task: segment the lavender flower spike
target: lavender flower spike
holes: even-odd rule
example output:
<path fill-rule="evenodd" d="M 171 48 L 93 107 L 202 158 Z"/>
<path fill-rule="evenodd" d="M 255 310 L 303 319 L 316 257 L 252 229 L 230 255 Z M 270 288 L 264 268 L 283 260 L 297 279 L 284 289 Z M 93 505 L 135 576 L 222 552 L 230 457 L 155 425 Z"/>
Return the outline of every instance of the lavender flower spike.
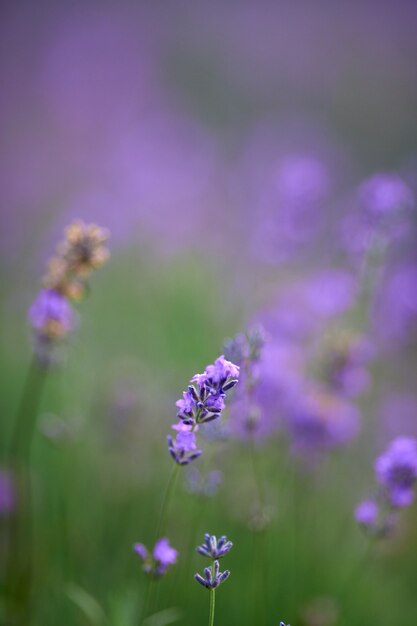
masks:
<path fill-rule="evenodd" d="M 232 542 L 227 540 L 226 536 L 222 536 L 217 540 L 216 536 L 205 533 L 205 540 L 203 544 L 197 547 L 197 552 L 202 555 L 212 559 L 218 559 L 222 557 L 230 551 L 233 545 Z"/>
<path fill-rule="evenodd" d="M 378 458 L 375 463 L 375 470 L 378 481 L 386 488 L 389 502 L 393 507 L 398 508 L 409 506 L 412 502 L 414 498 L 414 485 L 417 479 L 417 441 L 412 438 L 401 437 L 394 440 L 390 445 L 387 451 Z"/>
<path fill-rule="evenodd" d="M 230 571 L 226 569 L 223 573 L 219 571 L 219 564 L 218 560 L 214 561 L 213 570 L 209 567 L 204 569 L 204 577 L 197 573 L 194 577 L 197 582 L 208 589 L 215 589 L 227 579 L 230 575 Z"/>
<path fill-rule="evenodd" d="M 222 354 L 213 364 L 206 367 L 205 371 L 201 374 L 196 374 L 191 380 L 187 391 L 184 392 L 182 398 L 175 403 L 179 410 L 177 416 L 187 425 L 194 426 L 198 424 L 211 421 L 218 418 L 225 407 L 224 399 L 227 391 L 237 384 L 239 375 L 239 367 L 226 359 Z"/>

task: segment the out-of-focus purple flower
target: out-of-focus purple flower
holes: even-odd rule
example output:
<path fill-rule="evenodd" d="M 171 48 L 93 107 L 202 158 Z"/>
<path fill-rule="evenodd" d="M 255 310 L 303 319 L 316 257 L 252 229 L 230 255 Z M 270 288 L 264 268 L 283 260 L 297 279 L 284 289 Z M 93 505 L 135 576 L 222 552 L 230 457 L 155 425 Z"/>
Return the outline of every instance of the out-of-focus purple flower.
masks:
<path fill-rule="evenodd" d="M 13 512 L 15 505 L 15 492 L 12 477 L 10 473 L 6 470 L 0 469 L 0 517 L 8 515 Z"/>
<path fill-rule="evenodd" d="M 253 231 L 254 235 L 252 243 L 254 254 L 264 262 L 274 263 L 286 261 L 317 238 L 323 227 L 324 221 L 324 206 L 329 194 L 330 184 L 328 168 L 318 155 L 306 152 L 296 153 L 292 152 L 270 162 L 265 169 L 267 175 L 262 182 L 259 191 L 255 193 L 256 221 Z"/>
<path fill-rule="evenodd" d="M 379 513 L 379 509 L 378 505 L 375 501 L 371 500 L 367 500 L 360 503 L 355 510 L 355 517 L 358 523 L 365 527 L 372 529 L 376 525 L 378 518 Z"/>
<path fill-rule="evenodd" d="M 74 323 L 74 315 L 73 310 L 67 299 L 59 293 L 51 289 L 43 289 L 31 306 L 28 313 L 30 323 L 35 332 L 39 335 L 48 339 L 56 339 L 64 337 L 72 328 Z"/>
<path fill-rule="evenodd" d="M 190 493 L 210 497 L 214 496 L 217 492 L 219 487 L 222 482 L 223 478 L 222 472 L 218 470 L 214 470 L 210 472 L 205 476 L 199 471 L 197 467 L 191 467 L 187 473 L 186 478 L 187 479 L 186 486 L 187 489 Z"/>
<path fill-rule="evenodd" d="M 167 538 L 161 538 L 156 542 L 153 553 L 155 560 L 159 562 L 162 567 L 166 569 L 170 565 L 175 563 L 177 559 L 178 553 L 175 549 L 171 547 Z"/>
<path fill-rule="evenodd" d="M 385 445 L 387 441 L 399 436 L 417 437 L 417 396 L 411 393 L 397 391 L 389 393 L 383 396 L 380 403 L 379 413 L 381 420 L 379 429 L 382 443 Z"/>
<path fill-rule="evenodd" d="M 272 339 L 305 345 L 306 341 L 317 334 L 328 324 L 329 320 L 346 312 L 354 303 L 358 291 L 356 282 L 351 274 L 341 269 L 325 269 L 313 273 L 298 280 L 293 280 L 289 285 L 282 288 L 275 302 L 257 315 L 257 321 L 264 327 L 266 332 Z"/>
<path fill-rule="evenodd" d="M 373 248 L 385 246 L 394 242 L 404 240 L 409 234 L 409 219 L 415 206 L 415 202 L 412 191 L 408 185 L 395 173 L 378 173 L 365 180 L 359 187 L 357 198 L 352 200 L 356 205 L 353 210 L 348 213 L 342 223 L 342 238 L 344 246 L 352 255 L 361 258 L 365 252 L 369 254 Z"/>
<path fill-rule="evenodd" d="M 374 315 L 377 330 L 382 341 L 394 347 L 404 342 L 409 337 L 410 333 L 417 330 L 417 264 L 413 263 L 409 263 L 401 266 L 391 273 L 381 291 L 381 294 L 377 301 L 375 308 Z"/>
<path fill-rule="evenodd" d="M 148 551 L 145 545 L 140 543 L 136 543 L 135 545 L 134 543 L 134 550 L 142 559 L 144 562 L 148 557 Z"/>
<path fill-rule="evenodd" d="M 373 346 L 365 337 L 344 332 L 341 332 L 331 335 L 324 346 L 324 374 L 326 382 L 333 390 L 347 396 L 352 397 L 359 395 L 366 389 L 370 381 L 370 375 L 367 367 L 374 354 Z"/>
<path fill-rule="evenodd" d="M 298 287 L 301 292 L 302 299 L 310 312 L 322 318 L 326 318 L 341 314 L 345 311 L 353 304 L 356 293 L 356 285 L 352 276 L 347 271 L 334 269 L 321 271 L 313 275 Z"/>
<path fill-rule="evenodd" d="M 414 487 L 417 477 L 417 441 L 411 438 L 401 437 L 394 440 L 387 449 L 375 462 L 375 470 L 378 482 L 384 486 L 387 491 L 387 496 L 391 505 L 396 508 L 402 508 L 410 505 L 414 498 Z"/>
<path fill-rule="evenodd" d="M 243 370 L 239 386 L 231 404 L 230 419 L 230 426 L 233 433 L 240 438 L 251 438 L 261 440 L 273 435 L 283 424 L 283 416 L 287 410 L 289 400 L 298 395 L 300 388 L 303 384 L 302 370 L 303 362 L 303 354 L 296 345 L 276 340 L 265 343 L 260 358 L 256 365 L 256 382 L 250 381 L 248 386 L 246 382 L 247 376 Z"/>
<path fill-rule="evenodd" d="M 218 559 L 222 557 L 228 553 L 233 546 L 232 542 L 227 540 L 227 536 L 221 536 L 218 540 L 216 536 L 205 533 L 204 540 L 203 544 L 202 544 L 196 548 L 197 552 L 203 556 L 213 559 Z"/>
<path fill-rule="evenodd" d="M 414 200 L 412 191 L 409 187 L 397 174 L 389 173 L 378 173 L 363 182 L 359 189 L 359 196 L 362 207 L 368 214 L 371 219 L 380 220 L 384 220 L 393 216 L 397 217 L 402 213 L 407 213 L 414 208 Z"/>
<path fill-rule="evenodd" d="M 216 559 L 214 562 L 213 571 L 211 567 L 204 568 L 204 577 L 197 573 L 193 576 L 197 582 L 203 586 L 208 589 L 215 589 L 227 579 L 230 575 L 230 571 L 226 569 L 223 573 L 219 571 L 219 563 Z"/>
<path fill-rule="evenodd" d="M 154 577 L 158 577 L 164 574 L 169 566 L 175 563 L 178 557 L 178 552 L 169 544 L 169 540 L 166 538 L 160 538 L 156 543 L 154 547 L 153 554 L 150 554 L 144 544 L 138 543 L 134 544 L 133 549 L 141 558 L 143 562 L 143 570 L 148 574 Z"/>
<path fill-rule="evenodd" d="M 285 417 L 288 430 L 292 440 L 294 453 L 315 456 L 324 451 L 346 444 L 357 435 L 359 427 L 359 413 L 356 407 L 334 393 L 316 386 L 307 385 L 301 393 L 294 396 L 288 407 Z"/>

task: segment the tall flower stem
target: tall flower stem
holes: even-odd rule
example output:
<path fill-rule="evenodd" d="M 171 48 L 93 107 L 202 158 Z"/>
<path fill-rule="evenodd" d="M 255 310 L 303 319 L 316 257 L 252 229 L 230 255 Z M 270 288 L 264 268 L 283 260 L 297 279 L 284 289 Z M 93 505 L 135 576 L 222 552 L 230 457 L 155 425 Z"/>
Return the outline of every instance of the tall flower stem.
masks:
<path fill-rule="evenodd" d="M 8 548 L 6 558 L 5 587 L 7 592 L 6 613 L 10 623 L 27 624 L 30 614 L 33 568 L 33 547 L 32 512 L 30 470 L 30 452 L 37 416 L 47 374 L 48 368 L 46 364 L 41 364 L 34 355 L 28 370 L 13 428 L 9 452 L 9 462 L 13 471 L 17 502 L 15 513 L 10 517 L 7 530 Z"/>
<path fill-rule="evenodd" d="M 215 605 L 215 589 L 213 588 L 214 589 L 210 589 L 210 602 L 209 621 L 208 626 L 214 626 Z M 212 571 L 214 576 L 214 561 L 212 565 Z"/>
<path fill-rule="evenodd" d="M 157 528 L 155 536 L 155 541 L 159 539 L 165 531 L 166 524 L 170 505 L 175 489 L 180 467 L 178 464 L 175 464 L 172 470 L 167 484 L 162 503 L 158 520 Z"/>
<path fill-rule="evenodd" d="M 154 544 L 165 532 L 170 504 L 175 491 L 175 488 L 178 477 L 180 466 L 176 463 L 172 469 L 165 491 L 164 497 L 162 502 L 157 525 Z M 151 592 L 157 581 L 153 581 L 149 580 L 148 586 L 145 597 L 139 623 L 141 624 L 146 617 L 151 605 Z M 157 609 L 158 599 L 158 594 L 156 589 L 155 604 Z"/>
<path fill-rule="evenodd" d="M 262 625 L 266 624 L 267 599 L 268 593 L 268 575 L 266 559 L 266 529 L 264 525 L 266 523 L 263 517 L 265 514 L 265 494 L 256 451 L 253 439 L 250 440 L 250 452 L 255 488 L 257 495 L 257 502 L 260 528 L 254 530 L 254 554 L 256 566 L 254 570 L 258 572 L 257 580 L 262 582 L 259 585 L 255 580 L 255 590 L 256 600 L 254 607 L 256 618 Z"/>
<path fill-rule="evenodd" d="M 215 605 L 215 589 L 211 589 L 210 592 L 210 605 L 209 622 L 209 626 L 213 626 L 214 625 Z"/>

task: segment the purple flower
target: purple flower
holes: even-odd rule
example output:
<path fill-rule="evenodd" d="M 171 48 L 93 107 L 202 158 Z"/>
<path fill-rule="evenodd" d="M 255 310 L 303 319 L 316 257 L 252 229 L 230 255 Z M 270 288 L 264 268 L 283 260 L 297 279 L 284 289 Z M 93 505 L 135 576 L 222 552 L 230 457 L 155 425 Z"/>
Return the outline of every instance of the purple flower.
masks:
<path fill-rule="evenodd" d="M 218 418 L 225 407 L 224 399 L 227 391 L 237 384 L 239 375 L 239 367 L 226 360 L 223 355 L 216 359 L 214 364 L 207 366 L 206 370 L 201 374 L 196 374 L 190 381 L 196 384 L 190 384 L 187 391 L 183 393 L 183 397 L 175 403 L 179 410 L 177 415 L 185 424 L 194 426 L 203 423 L 211 421 Z"/>
<path fill-rule="evenodd" d="M 342 238 L 346 249 L 351 252 L 353 256 L 361 258 L 364 253 L 368 253 L 376 246 L 384 246 L 395 241 L 406 239 L 409 234 L 409 218 L 415 206 L 413 194 L 410 188 L 396 173 L 379 173 L 367 179 L 359 186 L 357 198 L 351 200 L 356 203 L 356 207 L 352 212 L 348 213 L 342 224 Z"/>
<path fill-rule="evenodd" d="M 218 470 L 214 470 L 210 472 L 205 476 L 203 476 L 197 467 L 191 467 L 187 473 L 186 480 L 187 478 L 186 488 L 190 493 L 210 497 L 214 496 L 217 492 L 223 478 L 222 473 Z"/>
<path fill-rule="evenodd" d="M 223 573 L 219 571 L 219 564 L 218 560 L 215 560 L 213 566 L 213 570 L 210 566 L 204 569 L 204 577 L 197 573 L 193 576 L 197 582 L 203 586 L 208 589 L 215 589 L 227 579 L 230 575 L 230 571 L 226 569 Z"/>
<path fill-rule="evenodd" d="M 382 220 L 388 217 L 396 216 L 400 213 L 407 212 L 413 208 L 414 204 L 413 193 L 406 183 L 396 174 L 389 173 L 378 173 L 363 182 L 359 190 L 360 201 L 363 208 L 372 219 Z"/>
<path fill-rule="evenodd" d="M 415 262 L 402 265 L 395 270 L 387 279 L 386 283 L 383 287 L 378 301 L 376 305 L 374 314 L 378 333 L 382 341 L 386 343 L 390 343 L 393 347 L 402 346 L 409 336 L 417 327 L 417 292 L 416 288 L 417 280 L 417 264 Z"/>
<path fill-rule="evenodd" d="M 71 329 L 74 323 L 74 315 L 73 310 L 67 299 L 62 295 L 56 291 L 51 289 L 43 289 L 29 309 L 28 316 L 32 327 L 40 336 L 52 339 L 57 339 L 65 336 Z"/>
<path fill-rule="evenodd" d="M 222 557 L 228 553 L 233 546 L 232 542 L 227 540 L 226 536 L 222 536 L 218 539 L 213 535 L 206 533 L 204 543 L 197 547 L 197 552 L 202 555 L 212 559 L 218 559 Z"/>
<path fill-rule="evenodd" d="M 204 385 L 212 387 L 217 393 L 222 393 L 225 386 L 229 389 L 231 381 L 235 383 L 232 379 L 237 379 L 239 376 L 239 370 L 240 368 L 233 363 L 225 359 L 224 355 L 219 356 L 213 364 L 207 366 L 203 374 L 196 374 L 191 380 L 191 382 L 196 382 L 200 386 L 204 386 Z"/>
<path fill-rule="evenodd" d="M 11 474 L 6 470 L 0 469 L 0 516 L 6 516 L 13 512 L 15 505 L 15 493 Z"/>
<path fill-rule="evenodd" d="M 178 431 L 174 440 L 171 436 L 167 436 L 168 447 L 170 454 L 177 464 L 182 465 L 187 465 L 192 461 L 199 457 L 202 453 L 202 451 L 197 449 L 196 436 L 193 427 L 180 422 L 172 426 L 173 429 Z"/>
<path fill-rule="evenodd" d="M 141 558 L 143 562 L 143 570 L 148 574 L 155 577 L 159 577 L 165 573 L 168 567 L 176 562 L 179 553 L 169 544 L 169 540 L 166 538 L 161 538 L 156 543 L 154 547 L 153 554 L 151 555 L 144 544 L 138 543 L 134 544 L 133 549 Z"/>
<path fill-rule="evenodd" d="M 417 444 L 416 439 L 401 437 L 394 440 L 387 449 L 375 462 L 375 470 L 378 482 L 383 485 L 386 489 L 388 500 L 392 507 L 399 508 L 409 506 L 412 502 L 414 498 L 414 485 L 417 478 Z"/>
<path fill-rule="evenodd" d="M 360 503 L 355 510 L 355 517 L 358 523 L 367 528 L 371 529 L 375 527 L 377 522 L 379 513 L 379 509 L 378 505 L 375 501 L 371 500 L 367 500 Z"/>
<path fill-rule="evenodd" d="M 177 559 L 178 553 L 175 549 L 171 547 L 167 538 L 160 538 L 156 543 L 154 549 L 153 555 L 156 561 L 158 561 L 162 567 L 166 569 L 170 565 L 175 563 Z"/>
<path fill-rule="evenodd" d="M 370 377 L 367 366 L 373 355 L 373 346 L 366 338 L 348 333 L 341 332 L 331 338 L 325 346 L 325 372 L 326 382 L 336 391 L 350 397 L 356 396 L 362 393 L 369 386 Z"/>
<path fill-rule="evenodd" d="M 355 437 L 358 431 L 359 417 L 356 407 L 334 393 L 316 386 L 310 386 L 310 388 L 300 389 L 300 393 L 295 396 L 289 404 L 285 418 L 287 422 L 287 426 L 293 441 L 293 448 L 296 453 L 316 455 L 326 450 L 345 444 Z"/>

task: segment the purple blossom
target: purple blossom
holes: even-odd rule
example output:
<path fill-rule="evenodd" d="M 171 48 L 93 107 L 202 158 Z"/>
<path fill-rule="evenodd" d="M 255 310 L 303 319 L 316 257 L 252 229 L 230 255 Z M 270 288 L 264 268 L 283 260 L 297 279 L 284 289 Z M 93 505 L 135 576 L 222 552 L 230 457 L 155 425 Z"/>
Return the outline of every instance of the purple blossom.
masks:
<path fill-rule="evenodd" d="M 160 538 L 155 544 L 152 556 L 144 544 L 138 543 L 134 544 L 133 549 L 141 558 L 143 562 L 143 570 L 148 574 L 155 577 L 159 577 L 165 573 L 168 567 L 176 562 L 179 553 L 169 544 L 169 540 L 166 538 Z"/>
<path fill-rule="evenodd" d="M 215 589 L 227 579 L 230 575 L 230 571 L 226 569 L 223 573 L 219 571 L 219 564 L 218 560 L 215 560 L 213 566 L 213 570 L 210 566 L 204 569 L 204 577 L 197 573 L 194 577 L 197 582 L 203 586 L 208 589 Z"/>
<path fill-rule="evenodd" d="M 417 263 L 406 263 L 397 268 L 387 279 L 375 307 L 374 316 L 378 333 L 382 341 L 394 347 L 402 345 L 417 328 Z"/>
<path fill-rule="evenodd" d="M 72 329 L 74 322 L 74 315 L 73 310 L 67 299 L 62 295 L 56 291 L 51 289 L 43 289 L 29 309 L 28 316 L 33 329 L 40 335 L 53 339 L 59 338 L 64 336 Z"/>
<path fill-rule="evenodd" d="M 15 494 L 12 477 L 10 473 L 6 470 L 0 469 L 0 517 L 8 515 L 13 512 L 15 505 Z"/>
<path fill-rule="evenodd" d="M 203 374 L 196 374 L 191 380 L 191 382 L 195 382 L 200 386 L 208 386 L 214 389 L 218 393 L 222 393 L 225 386 L 228 388 L 232 381 L 236 384 L 232 379 L 238 379 L 240 368 L 232 362 L 225 359 L 224 355 L 219 356 L 213 364 L 207 366 Z"/>
<path fill-rule="evenodd" d="M 363 526 L 371 529 L 375 527 L 377 522 L 379 513 L 379 509 L 378 505 L 375 501 L 371 500 L 367 500 L 360 503 L 355 510 L 355 517 L 358 523 Z"/>
<path fill-rule="evenodd" d="M 224 399 L 227 391 L 234 387 L 238 381 L 239 373 L 239 367 L 226 360 L 223 355 L 216 359 L 214 364 L 207 366 L 206 370 L 201 374 L 196 374 L 190 381 L 196 384 L 190 384 L 187 391 L 183 393 L 183 398 L 177 401 L 176 406 L 180 409 L 177 415 L 186 425 L 194 425 L 211 421 L 219 417 L 222 411 L 225 407 Z"/>
<path fill-rule="evenodd" d="M 395 173 L 378 173 L 365 180 L 359 187 L 357 197 L 352 199 L 356 206 L 346 217 L 342 224 L 342 238 L 346 249 L 357 257 L 369 252 L 376 246 L 384 246 L 389 243 L 406 239 L 409 233 L 409 219 L 415 206 L 413 193 L 406 183 Z"/>
<path fill-rule="evenodd" d="M 153 553 L 154 559 L 160 563 L 160 566 L 166 569 L 169 565 L 173 564 L 177 561 L 178 551 L 171 547 L 167 538 L 161 538 L 156 542 Z"/>
<path fill-rule="evenodd" d="M 198 553 L 209 558 L 213 559 L 218 559 L 222 557 L 228 553 L 233 546 L 232 542 L 227 540 L 227 536 L 222 536 L 218 539 L 213 535 L 206 533 L 204 542 L 196 549 Z"/>
<path fill-rule="evenodd" d="M 178 432 L 174 440 L 171 436 L 167 436 L 168 448 L 170 453 L 175 462 L 181 465 L 187 465 L 192 461 L 199 457 L 202 453 L 202 451 L 197 449 L 196 436 L 192 426 L 188 426 L 182 422 L 177 423 L 171 427 Z"/>
<path fill-rule="evenodd" d="M 338 395 L 314 385 L 310 385 L 295 396 L 289 403 L 287 412 L 285 416 L 287 427 L 292 439 L 294 453 L 309 454 L 315 456 L 321 452 L 346 444 L 356 436 L 359 426 L 359 414 L 355 406 L 349 403 Z"/>
<path fill-rule="evenodd" d="M 256 364 L 256 380 L 247 381 L 247 375 L 244 370 L 231 405 L 230 424 L 232 432 L 240 438 L 264 439 L 274 434 L 283 424 L 282 416 L 287 412 L 289 400 L 298 395 L 303 383 L 302 373 L 303 353 L 294 345 L 274 339 L 264 345 L 259 361 Z"/>
<path fill-rule="evenodd" d="M 372 343 L 364 337 L 352 335 L 348 333 L 341 333 L 331 338 L 331 339 L 325 347 L 325 375 L 326 381 L 332 389 L 346 396 L 351 397 L 359 395 L 368 387 L 370 380 L 370 375 L 367 367 L 374 354 Z"/>
<path fill-rule="evenodd" d="M 359 189 L 359 193 L 360 203 L 371 219 L 382 220 L 412 210 L 414 206 L 414 200 L 412 191 L 408 186 L 397 174 L 389 173 L 378 173 L 363 182 Z"/>
<path fill-rule="evenodd" d="M 186 475 L 187 481 L 186 485 L 189 492 L 195 494 L 211 497 L 216 494 L 221 483 L 222 483 L 223 477 L 222 473 L 218 470 L 214 470 L 203 476 L 197 467 L 190 467 Z"/>
<path fill-rule="evenodd" d="M 375 470 L 378 482 L 385 487 L 388 500 L 392 507 L 399 508 L 409 506 L 412 502 L 414 498 L 414 487 L 417 477 L 417 443 L 415 439 L 403 437 L 400 437 L 391 442 L 389 448 L 375 461 Z"/>

